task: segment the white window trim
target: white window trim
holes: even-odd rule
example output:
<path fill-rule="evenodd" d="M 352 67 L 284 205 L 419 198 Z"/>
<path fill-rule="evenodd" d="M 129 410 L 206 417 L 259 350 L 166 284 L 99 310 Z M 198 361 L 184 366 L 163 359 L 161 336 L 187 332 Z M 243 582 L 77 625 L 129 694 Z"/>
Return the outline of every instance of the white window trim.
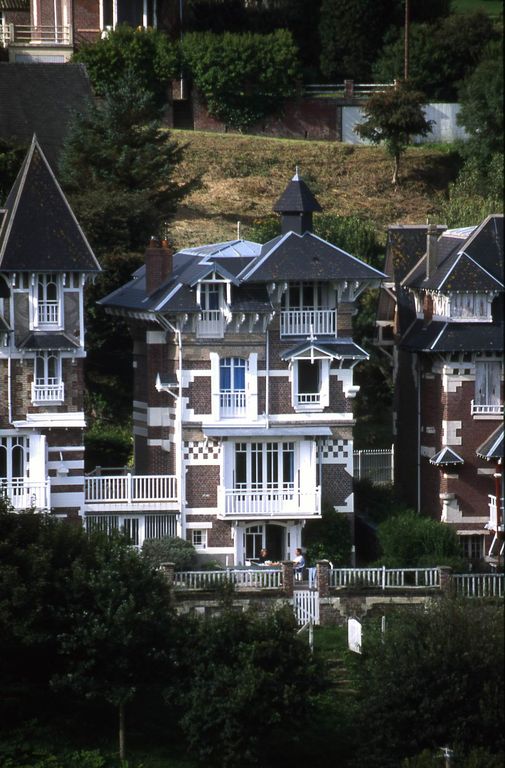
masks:
<path fill-rule="evenodd" d="M 58 273 L 49 273 L 34 273 L 31 275 L 29 300 L 30 304 L 30 330 L 63 330 L 63 293 L 62 276 Z M 39 303 L 38 294 L 39 278 L 47 277 L 54 274 L 57 291 L 57 322 L 53 323 L 43 322 L 41 323 L 39 317 Z"/>
<path fill-rule="evenodd" d="M 298 387 L 299 373 L 298 363 L 301 361 L 297 359 L 292 361 L 292 403 L 293 407 L 296 412 L 322 412 L 329 404 L 330 359 L 326 359 L 316 358 L 313 364 L 320 364 L 320 382 L 319 399 L 317 403 L 299 403 L 298 399 L 299 393 Z M 307 360 L 302 361 L 307 363 Z"/>

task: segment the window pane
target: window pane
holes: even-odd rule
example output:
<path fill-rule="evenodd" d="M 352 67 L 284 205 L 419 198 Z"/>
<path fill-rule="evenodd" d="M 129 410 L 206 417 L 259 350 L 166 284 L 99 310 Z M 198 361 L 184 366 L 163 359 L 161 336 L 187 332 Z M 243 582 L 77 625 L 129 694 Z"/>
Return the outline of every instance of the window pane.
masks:
<path fill-rule="evenodd" d="M 234 360 L 234 387 L 233 387 L 235 391 L 240 390 L 245 390 L 245 361 L 236 357 Z"/>
<path fill-rule="evenodd" d="M 320 361 L 313 362 L 301 360 L 298 363 L 298 393 L 315 393 L 319 392 L 320 386 Z"/>

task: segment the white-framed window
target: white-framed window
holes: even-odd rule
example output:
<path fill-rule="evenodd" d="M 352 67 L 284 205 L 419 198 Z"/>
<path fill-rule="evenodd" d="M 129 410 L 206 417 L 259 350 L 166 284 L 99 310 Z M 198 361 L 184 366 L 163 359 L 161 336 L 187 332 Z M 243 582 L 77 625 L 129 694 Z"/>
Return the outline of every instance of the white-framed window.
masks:
<path fill-rule="evenodd" d="M 234 479 L 234 488 L 248 490 L 293 490 L 294 484 L 295 442 L 244 442 L 235 444 Z"/>
<path fill-rule="evenodd" d="M 292 388 L 292 395 L 293 407 L 298 411 L 319 411 L 329 405 L 329 379 L 330 361 L 326 359 L 299 359 L 293 361 Z"/>
<path fill-rule="evenodd" d="M 234 357 L 221 357 L 212 351 L 209 355 L 211 364 L 211 384 L 212 402 L 211 406 L 212 420 L 217 421 L 221 419 L 240 418 L 252 421 L 257 419 L 258 404 L 257 379 L 257 353 L 251 353 L 248 358 Z"/>
<path fill-rule="evenodd" d="M 246 527 L 243 536 L 243 547 L 246 559 L 254 559 L 259 557 L 261 549 L 265 546 L 265 525 L 253 525 Z"/>
<path fill-rule="evenodd" d="M 501 363 L 498 361 L 480 361 L 478 359 L 475 363 L 475 396 L 472 405 L 472 414 L 486 414 L 501 413 L 503 409 L 500 401 L 501 393 Z"/>
<path fill-rule="evenodd" d="M 453 293 L 450 298 L 450 313 L 451 319 L 458 319 L 465 320 L 469 319 L 478 320 L 491 320 L 491 302 L 489 298 L 486 294 L 466 293 Z"/>
<path fill-rule="evenodd" d="M 24 478 L 28 461 L 28 438 L 23 436 L 0 436 L 0 482 L 9 482 L 17 479 Z"/>
<path fill-rule="evenodd" d="M 191 541 L 194 547 L 198 550 L 207 549 L 207 529 L 191 529 Z"/>
<path fill-rule="evenodd" d="M 35 370 L 34 381 L 32 387 L 32 401 L 35 403 L 42 403 L 47 404 L 64 401 L 64 387 L 61 375 L 61 357 L 59 352 L 47 351 L 38 352 L 35 358 Z"/>
<path fill-rule="evenodd" d="M 35 275 L 33 287 L 33 327 L 41 329 L 56 329 L 61 327 L 62 315 L 62 293 L 61 276 L 55 273 L 43 273 Z"/>
<path fill-rule="evenodd" d="M 203 282 L 197 286 L 197 302 L 200 307 L 199 317 L 197 323 L 197 336 L 201 338 L 222 338 L 224 334 L 225 322 L 224 311 L 226 306 L 225 295 L 225 285 L 223 281 L 215 281 Z"/>
<path fill-rule="evenodd" d="M 230 357 L 220 359 L 220 416 L 225 417 L 244 416 L 246 412 L 246 360 L 238 357 Z"/>
<path fill-rule="evenodd" d="M 281 336 L 305 336 L 310 335 L 319 336 L 323 335 L 336 336 L 336 306 L 330 306 L 328 288 L 317 283 L 302 282 L 289 285 L 282 298 L 281 309 Z"/>
<path fill-rule="evenodd" d="M 481 560 L 484 556 L 484 543 L 485 537 L 481 535 L 461 535 L 459 538 L 460 542 L 465 558 L 472 561 Z"/>

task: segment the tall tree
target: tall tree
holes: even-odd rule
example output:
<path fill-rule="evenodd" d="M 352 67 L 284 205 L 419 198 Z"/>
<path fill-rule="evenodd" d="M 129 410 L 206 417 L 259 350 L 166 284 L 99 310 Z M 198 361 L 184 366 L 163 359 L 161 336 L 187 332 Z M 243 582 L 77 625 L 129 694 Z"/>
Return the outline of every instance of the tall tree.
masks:
<path fill-rule="evenodd" d="M 399 183 L 400 160 L 411 140 L 412 136 L 426 136 L 431 130 L 432 121 L 427 120 L 422 109 L 424 95 L 409 88 L 403 83 L 395 87 L 375 94 L 364 105 L 364 120 L 355 127 L 356 132 L 363 138 L 375 144 L 384 143 L 387 151 L 394 160 L 394 167 L 392 181 L 395 185 Z"/>

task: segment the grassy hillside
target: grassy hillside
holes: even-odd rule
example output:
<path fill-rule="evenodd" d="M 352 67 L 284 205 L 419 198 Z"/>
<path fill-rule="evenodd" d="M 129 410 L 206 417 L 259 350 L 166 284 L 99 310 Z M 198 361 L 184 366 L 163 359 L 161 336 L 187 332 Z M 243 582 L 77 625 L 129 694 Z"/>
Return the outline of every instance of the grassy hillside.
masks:
<path fill-rule="evenodd" d="M 252 222 L 271 213 L 273 205 L 293 175 L 297 164 L 302 175 L 318 198 L 325 212 L 343 215 L 358 214 L 371 219 L 383 231 L 389 223 L 407 223 L 422 222 L 435 211 L 438 198 L 456 174 L 456 155 L 444 147 L 421 147 L 409 149 L 404 161 L 402 186 L 396 189 L 391 185 L 392 163 L 382 148 L 361 147 L 332 142 L 272 139 L 232 134 L 199 133 L 188 131 L 173 131 L 173 138 L 186 146 L 185 159 L 179 170 L 180 177 L 185 179 L 197 177 L 201 179 L 200 188 L 191 194 L 179 211 L 170 230 L 176 247 L 233 239 L 237 232 L 237 221 L 241 221 L 241 236 L 247 237 Z"/>

